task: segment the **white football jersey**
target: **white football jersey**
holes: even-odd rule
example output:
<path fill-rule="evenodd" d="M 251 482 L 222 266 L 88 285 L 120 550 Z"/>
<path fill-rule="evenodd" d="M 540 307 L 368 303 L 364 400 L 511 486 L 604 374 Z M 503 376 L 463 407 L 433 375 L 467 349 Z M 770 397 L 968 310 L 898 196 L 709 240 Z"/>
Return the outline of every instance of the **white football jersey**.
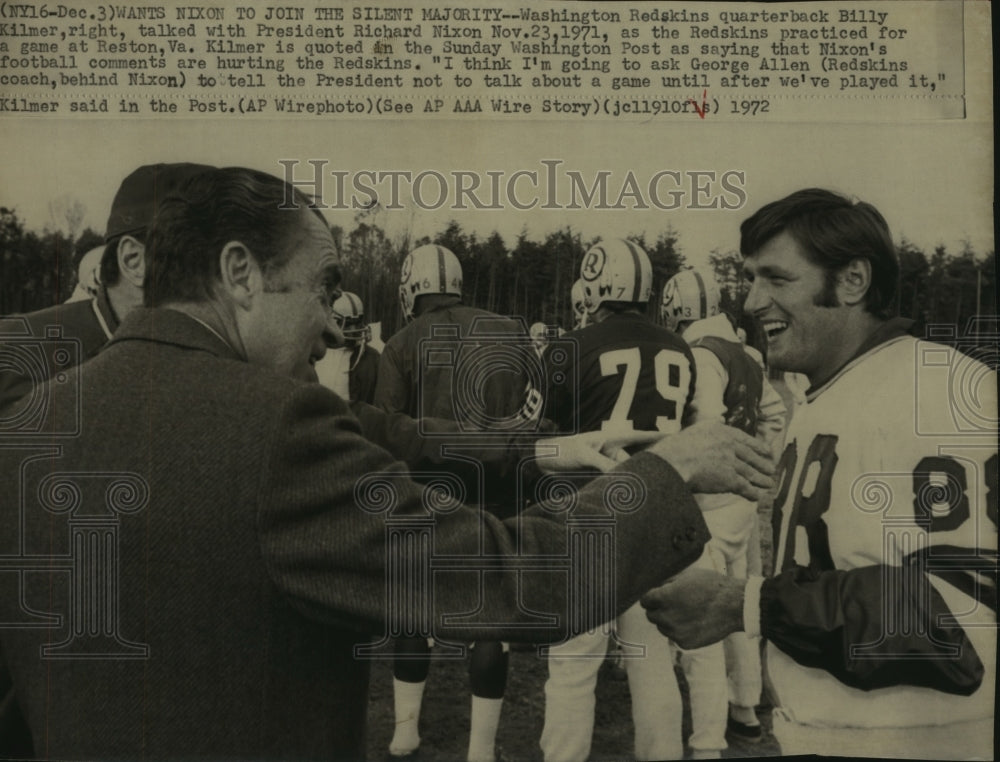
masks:
<path fill-rule="evenodd" d="M 938 591 L 974 646 L 986 670 L 981 685 L 972 696 L 954 695 L 924 687 L 894 686 L 867 691 L 847 686 L 823 669 L 801 666 L 773 644 L 768 645 L 767 666 L 778 702 L 791 721 L 823 727 L 904 727 L 938 725 L 993 716 L 996 650 L 996 613 L 975 597 L 995 593 L 994 583 L 977 571 L 973 556 L 996 568 L 997 408 L 996 373 L 948 346 L 902 336 L 876 346 L 846 365 L 834 378 L 808 395 L 807 403 L 794 411 L 779 472 L 775 517 L 781 528 L 776 539 L 775 574 L 792 564 L 815 568 L 847 570 L 882 564 L 900 566 L 904 558 L 918 558 L 924 573 L 915 577 Z M 920 638 L 926 627 L 907 611 L 887 612 L 883 628 L 910 629 Z M 851 653 L 855 659 L 873 653 L 873 644 L 855 643 Z M 948 582 L 934 571 L 949 565 Z M 844 618 L 865 616 L 847 607 Z"/>

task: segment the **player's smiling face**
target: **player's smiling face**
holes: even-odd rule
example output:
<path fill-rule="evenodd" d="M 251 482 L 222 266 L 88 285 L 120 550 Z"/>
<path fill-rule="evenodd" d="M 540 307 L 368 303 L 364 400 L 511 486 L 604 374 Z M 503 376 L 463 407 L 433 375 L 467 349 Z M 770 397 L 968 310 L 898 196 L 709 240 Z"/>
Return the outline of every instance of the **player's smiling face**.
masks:
<path fill-rule="evenodd" d="M 768 362 L 772 367 L 806 374 L 814 384 L 836 371 L 836 363 L 840 362 L 837 350 L 844 319 L 841 308 L 821 305 L 836 301 L 835 296 L 827 293 L 825 270 L 808 259 L 800 246 L 789 233 L 783 232 L 769 241 L 755 254 L 744 259 L 744 273 L 752 285 L 745 307 L 759 321 L 767 338 Z"/>

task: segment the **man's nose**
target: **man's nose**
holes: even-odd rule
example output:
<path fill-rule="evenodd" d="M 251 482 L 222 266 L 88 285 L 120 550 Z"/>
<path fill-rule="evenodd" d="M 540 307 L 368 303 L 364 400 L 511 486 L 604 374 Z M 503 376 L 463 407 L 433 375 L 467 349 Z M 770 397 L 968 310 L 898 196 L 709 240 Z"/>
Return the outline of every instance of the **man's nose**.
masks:
<path fill-rule="evenodd" d="M 752 314 L 762 311 L 768 306 L 769 300 L 764 292 L 764 288 L 759 284 L 759 278 L 750 283 L 750 290 L 744 304 L 744 310 Z"/>

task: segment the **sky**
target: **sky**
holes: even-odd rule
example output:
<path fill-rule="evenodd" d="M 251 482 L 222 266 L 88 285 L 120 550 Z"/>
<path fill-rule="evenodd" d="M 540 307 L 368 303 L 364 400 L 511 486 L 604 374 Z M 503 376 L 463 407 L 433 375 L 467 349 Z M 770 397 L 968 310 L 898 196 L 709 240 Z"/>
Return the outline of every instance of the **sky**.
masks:
<path fill-rule="evenodd" d="M 0 205 L 14 208 L 29 230 L 52 226 L 48 203 L 67 194 L 82 201 L 87 210 L 85 224 L 102 233 L 117 183 L 135 167 L 147 163 L 182 161 L 248 166 L 282 175 L 281 159 L 298 161 L 296 179 L 312 177 L 308 161 L 325 161 L 324 196 L 331 205 L 338 197 L 332 171 L 470 172 L 503 172 L 504 182 L 520 169 L 545 173 L 544 161 L 559 161 L 558 172 L 578 171 L 589 185 L 604 170 L 614 198 L 631 169 L 645 193 L 649 178 L 660 171 L 742 173 L 743 198 L 726 193 L 725 197 L 736 209 L 517 210 L 505 201 L 501 210 L 417 209 L 404 182 L 398 203 L 406 208 L 379 212 L 375 220 L 393 236 L 435 234 L 452 218 L 481 237 L 497 230 L 509 245 L 523 229 L 534 239 L 569 225 L 587 240 L 643 233 L 651 240 L 670 225 L 678 232 L 680 248 L 692 265 L 705 262 L 710 251 L 737 250 L 739 223 L 762 205 L 803 187 L 826 187 L 874 204 L 886 217 L 897 241 L 904 237 L 928 251 L 940 243 L 956 252 L 967 239 L 980 254 L 993 248 L 993 150 L 991 126 L 971 119 L 908 124 L 723 124 L 664 122 L 625 124 L 592 121 L 480 123 L 433 120 L 414 122 L 285 121 L 183 120 L 167 123 L 143 119 L 55 121 L 6 119 L 3 126 L 8 151 L 0 172 Z M 354 211 L 327 210 L 328 222 L 352 228 Z M 434 202 L 437 184 L 424 183 L 425 201 Z M 522 201 L 532 197 L 523 179 L 517 187 Z M 673 185 L 668 175 L 660 187 L 663 201 Z M 383 206 L 390 204 L 388 182 L 381 184 Z M 563 195 L 569 185 L 561 174 Z"/>
<path fill-rule="evenodd" d="M 281 160 L 326 161 L 325 170 L 344 172 L 377 171 L 503 173 L 504 179 L 519 171 L 544 171 L 543 161 L 558 161 L 560 172 L 577 171 L 589 185 L 602 170 L 610 173 L 608 185 L 615 194 L 631 170 L 643 187 L 656 172 L 742 172 L 740 204 L 734 209 L 517 209 L 507 202 L 501 210 L 420 210 L 405 191 L 399 199 L 403 209 L 378 212 L 374 220 L 394 237 L 434 235 L 453 219 L 482 238 L 497 230 L 510 246 L 522 230 L 535 240 L 569 225 L 586 240 L 644 233 L 649 241 L 670 227 L 678 233 L 680 249 L 692 264 L 704 263 L 710 252 L 737 250 L 739 223 L 762 205 L 803 187 L 826 187 L 874 204 L 884 214 L 897 241 L 905 238 L 928 252 L 940 243 L 957 252 L 967 240 L 980 255 L 993 249 L 993 140 L 991 32 L 981 3 L 964 7 L 964 118 L 884 121 L 893 104 L 881 101 L 879 110 L 852 109 L 852 121 L 771 121 L 715 122 L 688 115 L 634 122 L 567 116 L 560 120 L 495 119 L 458 116 L 404 120 L 304 116 L 298 119 L 223 117 L 183 118 L 30 116 L 6 113 L 0 117 L 5 152 L 0 169 L 0 206 L 12 207 L 30 231 L 52 226 L 49 202 L 62 198 L 79 199 L 87 209 L 85 224 L 102 233 L 113 196 L 122 178 L 141 164 L 182 161 L 247 166 L 282 175 Z M 327 210 L 327 221 L 351 229 L 354 212 Z M 824 103 L 824 114 L 838 113 L 832 100 Z"/>

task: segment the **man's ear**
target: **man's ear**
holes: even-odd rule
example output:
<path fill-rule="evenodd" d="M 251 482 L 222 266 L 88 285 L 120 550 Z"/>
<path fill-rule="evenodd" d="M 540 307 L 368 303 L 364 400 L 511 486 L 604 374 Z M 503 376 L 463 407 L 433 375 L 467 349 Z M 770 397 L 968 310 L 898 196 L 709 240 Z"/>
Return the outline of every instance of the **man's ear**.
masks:
<path fill-rule="evenodd" d="M 220 254 L 220 269 L 222 290 L 230 296 L 237 305 L 246 310 L 250 309 L 253 302 L 264 289 L 263 274 L 258 264 L 248 248 L 241 241 L 230 241 L 224 245 Z"/>
<path fill-rule="evenodd" d="M 841 304 L 854 305 L 863 301 L 872 283 L 872 275 L 871 264 L 867 259 L 855 258 L 839 271 L 837 278 L 836 293 Z"/>
<path fill-rule="evenodd" d="M 132 236 L 126 235 L 119 240 L 116 253 L 119 271 L 121 275 L 128 283 L 136 288 L 142 289 L 145 275 L 145 246 Z"/>

